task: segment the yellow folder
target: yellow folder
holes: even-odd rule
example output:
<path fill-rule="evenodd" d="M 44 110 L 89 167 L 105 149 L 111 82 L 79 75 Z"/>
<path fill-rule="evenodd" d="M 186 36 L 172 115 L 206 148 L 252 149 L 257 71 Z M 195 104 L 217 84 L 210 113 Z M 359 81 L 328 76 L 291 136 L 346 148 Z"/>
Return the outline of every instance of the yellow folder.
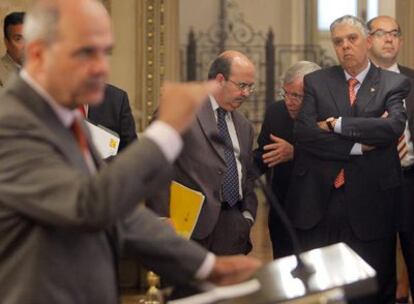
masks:
<path fill-rule="evenodd" d="M 181 184 L 175 181 L 172 181 L 170 189 L 170 217 L 173 223 L 177 233 L 185 238 L 189 239 L 194 229 L 198 219 L 204 200 L 204 195 L 200 192 L 196 191 Z"/>

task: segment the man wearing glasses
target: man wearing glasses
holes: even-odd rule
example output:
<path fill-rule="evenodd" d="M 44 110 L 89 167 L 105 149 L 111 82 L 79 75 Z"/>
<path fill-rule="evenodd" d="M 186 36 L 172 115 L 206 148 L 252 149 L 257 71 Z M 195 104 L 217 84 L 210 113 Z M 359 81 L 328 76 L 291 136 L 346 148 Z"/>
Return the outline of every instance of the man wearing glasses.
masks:
<path fill-rule="evenodd" d="M 243 54 L 235 51 L 225 51 L 214 60 L 209 69 L 208 78 L 217 81 L 221 88 L 220 92 L 209 96 L 209 101 L 204 104 L 191 128 L 183 135 L 184 149 L 175 164 L 175 180 L 195 190 L 202 192 L 205 197 L 204 203 L 196 226 L 191 238 L 214 253 L 223 255 L 236 254 L 247 254 L 252 248 L 250 240 L 250 229 L 254 222 L 257 206 L 257 201 L 253 188 L 253 175 L 252 148 L 254 137 L 254 132 L 251 123 L 241 114 L 237 110 L 248 98 L 254 92 L 255 70 L 253 63 Z M 168 199 L 162 199 L 165 206 Z"/>
<path fill-rule="evenodd" d="M 270 179 L 272 190 L 274 194 L 283 206 L 290 182 L 290 178 L 293 163 L 294 149 L 293 130 L 294 122 L 302 105 L 304 95 L 303 88 L 303 77 L 307 74 L 320 69 L 318 65 L 312 62 L 306 61 L 300 61 L 291 66 L 286 72 L 283 81 L 283 85 L 281 94 L 284 99 L 273 103 L 267 108 L 258 141 L 258 147 L 255 151 L 254 156 L 255 162 L 262 174 L 267 172 Z M 274 209 L 270 206 L 268 223 L 274 258 L 281 257 L 292 254 L 291 244 L 284 227 L 280 224 L 280 220 Z"/>
<path fill-rule="evenodd" d="M 398 149 L 401 155 L 400 159 L 403 175 L 403 182 L 401 190 L 401 195 L 400 212 L 398 213 L 399 235 L 402 252 L 404 256 L 407 267 L 403 267 L 398 284 L 396 298 L 396 303 L 408 303 L 409 285 L 409 281 L 414 282 L 414 240 L 412 223 L 414 191 L 414 156 L 412 136 L 414 129 L 414 70 L 397 64 L 397 57 L 402 43 L 401 30 L 399 25 L 394 18 L 387 16 L 380 16 L 370 20 L 367 24 L 372 41 L 372 46 L 369 53 L 371 61 L 376 65 L 387 70 L 403 74 L 411 80 L 412 85 L 411 90 L 405 101 L 405 105 L 407 112 L 408 120 L 405 128 L 404 135 L 400 140 L 398 145 Z M 411 293 L 413 294 L 414 288 L 414 284 L 411 284 Z M 407 269 L 410 279 L 408 281 Z"/>

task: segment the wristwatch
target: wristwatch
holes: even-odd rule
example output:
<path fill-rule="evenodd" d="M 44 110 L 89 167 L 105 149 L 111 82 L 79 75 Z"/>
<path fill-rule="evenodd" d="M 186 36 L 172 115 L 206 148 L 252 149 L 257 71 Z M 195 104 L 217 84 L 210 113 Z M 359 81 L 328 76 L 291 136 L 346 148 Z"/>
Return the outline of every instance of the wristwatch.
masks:
<path fill-rule="evenodd" d="M 330 117 L 326 119 L 326 123 L 329 129 L 329 130 L 333 132 L 334 130 L 334 123 L 336 120 L 336 118 L 334 117 Z"/>

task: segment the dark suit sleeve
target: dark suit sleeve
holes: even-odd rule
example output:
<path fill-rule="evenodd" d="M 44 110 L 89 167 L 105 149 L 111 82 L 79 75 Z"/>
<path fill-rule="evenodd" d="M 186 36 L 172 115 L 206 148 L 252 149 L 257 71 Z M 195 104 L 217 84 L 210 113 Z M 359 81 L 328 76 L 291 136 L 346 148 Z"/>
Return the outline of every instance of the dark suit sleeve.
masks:
<path fill-rule="evenodd" d="M 266 164 L 264 164 L 262 156 L 263 156 L 264 152 L 263 147 L 264 149 L 264 146 L 270 143 L 270 141 L 269 137 L 271 133 L 272 116 L 271 111 L 272 113 L 272 106 L 270 106 L 267 110 L 265 114 L 265 117 L 258 137 L 257 140 L 258 147 L 253 151 L 254 162 L 258 170 L 257 175 L 262 174 L 266 172 L 268 168 Z"/>
<path fill-rule="evenodd" d="M 120 151 L 132 142 L 137 139 L 135 122 L 132 114 L 127 93 L 123 91 L 121 99 L 120 128 L 120 145 L 119 149 Z"/>
<path fill-rule="evenodd" d="M 254 168 L 252 147 L 254 139 L 254 131 L 252 126 L 250 124 L 249 129 L 249 149 L 248 158 L 246 164 L 246 179 L 244 187 L 243 196 L 244 194 L 243 200 L 242 211 L 246 210 L 250 212 L 254 219 L 256 217 L 257 207 L 257 199 L 256 195 L 254 191 L 254 181 L 257 176 L 255 168 Z"/>
<path fill-rule="evenodd" d="M 369 145 L 380 146 L 389 145 L 396 141 L 403 132 L 405 127 L 405 122 L 407 118 L 406 112 L 403 105 L 403 100 L 408 95 L 410 88 L 410 83 L 408 79 L 396 74 L 389 77 L 384 76 L 383 86 L 388 86 L 383 89 L 387 92 L 384 98 L 385 100 L 385 109 L 388 113 L 387 118 L 375 117 L 342 117 L 342 135 L 354 141 Z M 377 113 L 379 116 L 383 113 Z M 365 113 L 368 115 L 371 113 Z"/>
<path fill-rule="evenodd" d="M 318 85 L 316 79 L 307 77 L 311 75 L 307 75 L 304 79 L 304 91 L 305 95 L 302 108 L 297 118 L 295 125 L 294 132 L 296 139 L 296 144 L 295 149 L 301 149 L 321 159 L 334 160 L 348 160 L 354 142 L 339 135 L 332 132 L 328 132 L 318 127 L 317 123 L 320 119 L 318 116 L 317 100 L 318 96 Z"/>

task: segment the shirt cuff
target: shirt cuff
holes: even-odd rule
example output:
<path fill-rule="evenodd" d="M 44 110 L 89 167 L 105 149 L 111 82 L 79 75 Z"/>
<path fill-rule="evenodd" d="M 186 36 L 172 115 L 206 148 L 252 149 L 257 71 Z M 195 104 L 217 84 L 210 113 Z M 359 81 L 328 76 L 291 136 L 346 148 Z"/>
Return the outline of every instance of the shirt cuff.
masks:
<path fill-rule="evenodd" d="M 350 154 L 351 155 L 363 155 L 362 148 L 362 144 L 360 143 L 355 143 L 352 148 Z"/>
<path fill-rule="evenodd" d="M 252 224 L 254 223 L 254 219 L 250 212 L 246 210 L 242 212 L 242 214 L 244 217 L 245 218 L 251 220 Z"/>
<path fill-rule="evenodd" d="M 195 279 L 201 280 L 205 280 L 211 273 L 213 269 L 214 265 L 216 261 L 216 257 L 213 253 L 209 252 L 208 252 L 203 262 L 200 267 L 197 271 L 195 275 Z"/>
<path fill-rule="evenodd" d="M 335 123 L 334 130 L 335 133 L 341 134 L 342 132 L 342 117 L 338 117 Z"/>
<path fill-rule="evenodd" d="M 152 140 L 157 144 L 168 161 L 172 163 L 178 156 L 183 146 L 183 142 L 179 134 L 176 130 L 166 123 L 158 120 L 152 123 L 144 132 L 143 135 L 148 138 Z"/>

